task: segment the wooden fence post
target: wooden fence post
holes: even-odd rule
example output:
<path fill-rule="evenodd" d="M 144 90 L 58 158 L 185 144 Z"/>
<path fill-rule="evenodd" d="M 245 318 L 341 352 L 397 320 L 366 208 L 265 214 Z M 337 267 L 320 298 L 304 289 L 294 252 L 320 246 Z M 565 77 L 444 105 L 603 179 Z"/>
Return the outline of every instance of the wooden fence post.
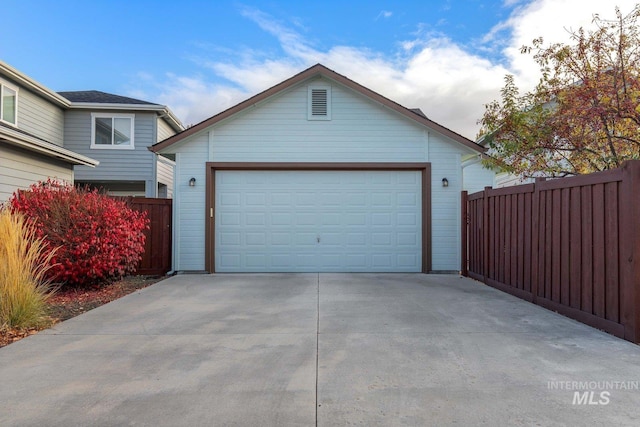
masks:
<path fill-rule="evenodd" d="M 482 266 L 484 281 L 485 285 L 489 274 L 490 246 L 489 242 L 490 236 L 490 222 L 491 212 L 489 206 L 489 191 L 493 188 L 488 186 L 484 188 L 482 203 L 482 231 L 481 235 L 482 243 Z"/>
<path fill-rule="evenodd" d="M 461 275 L 467 277 L 468 275 L 468 255 L 469 251 L 468 244 L 469 222 L 468 205 L 468 191 L 462 191 L 461 194 Z"/>
<path fill-rule="evenodd" d="M 624 163 L 622 167 L 623 171 L 623 180 L 621 184 L 620 211 L 620 247 L 619 254 L 620 276 L 620 296 L 621 306 L 620 321 L 624 328 L 624 338 L 635 343 L 640 343 L 640 228 L 638 224 L 640 216 L 640 160 L 632 160 Z"/>
<path fill-rule="evenodd" d="M 539 248 L 540 224 L 540 184 L 546 180 L 545 178 L 536 178 L 534 184 L 534 189 L 532 197 L 532 222 L 531 255 L 532 256 L 531 263 L 531 284 L 532 302 L 537 304 L 538 292 L 538 288 L 541 277 L 539 274 L 540 270 L 540 258 L 541 252 Z"/>

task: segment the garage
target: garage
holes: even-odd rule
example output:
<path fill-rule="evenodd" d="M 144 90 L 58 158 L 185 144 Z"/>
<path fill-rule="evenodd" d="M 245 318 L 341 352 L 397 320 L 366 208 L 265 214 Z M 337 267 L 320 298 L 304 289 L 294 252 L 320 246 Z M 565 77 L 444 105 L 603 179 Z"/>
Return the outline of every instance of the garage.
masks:
<path fill-rule="evenodd" d="M 212 169 L 214 192 L 213 248 L 216 272 L 421 272 L 424 268 L 423 204 L 422 185 L 425 165 L 402 165 L 402 170 L 383 170 L 391 166 L 382 164 L 367 170 L 331 169 L 332 165 L 310 166 L 305 170 L 275 170 L 272 164 L 268 170 L 234 170 L 233 166 Z"/>
<path fill-rule="evenodd" d="M 461 223 L 460 192 L 463 186 L 462 157 L 483 152 L 481 146 L 430 119 L 419 109 L 405 107 L 320 64 L 317 64 L 151 147 L 151 151 L 175 160 L 172 256 L 174 271 L 219 273 L 228 272 L 457 272 L 461 265 Z"/>

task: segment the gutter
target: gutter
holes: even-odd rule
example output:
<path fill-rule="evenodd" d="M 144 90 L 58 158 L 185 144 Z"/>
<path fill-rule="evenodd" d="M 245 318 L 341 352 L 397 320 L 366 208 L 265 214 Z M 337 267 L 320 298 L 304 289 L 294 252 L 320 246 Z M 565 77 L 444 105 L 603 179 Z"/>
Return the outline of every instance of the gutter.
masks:
<path fill-rule="evenodd" d="M 0 141 L 5 141 L 10 144 L 24 149 L 42 154 L 46 156 L 56 158 L 75 165 L 83 165 L 93 167 L 98 165 L 99 161 L 90 158 L 56 145 L 21 133 L 8 128 L 3 127 L 0 133 Z"/>
<path fill-rule="evenodd" d="M 167 118 L 174 130 L 179 132 L 184 130 L 184 126 L 171 110 L 166 106 L 158 104 L 131 104 L 109 103 L 72 102 L 67 106 L 71 109 L 109 110 L 145 111 L 156 112 L 162 117 Z"/>
<path fill-rule="evenodd" d="M 67 99 L 45 87 L 45 86 L 30 78 L 24 74 L 0 60 L 0 73 L 5 75 L 31 90 L 39 94 L 53 103 L 61 107 L 68 108 L 70 103 Z"/>

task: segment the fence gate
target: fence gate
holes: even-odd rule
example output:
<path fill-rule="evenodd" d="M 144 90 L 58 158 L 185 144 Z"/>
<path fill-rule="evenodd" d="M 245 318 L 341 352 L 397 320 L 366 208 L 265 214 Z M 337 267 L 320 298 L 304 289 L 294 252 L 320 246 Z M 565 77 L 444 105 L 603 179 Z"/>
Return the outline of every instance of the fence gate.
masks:
<path fill-rule="evenodd" d="M 139 211 L 146 211 L 148 214 L 150 229 L 145 230 L 146 241 L 144 254 L 136 272 L 137 275 L 163 275 L 171 270 L 172 224 L 172 199 L 146 198 L 126 198 L 130 204 L 132 209 Z"/>

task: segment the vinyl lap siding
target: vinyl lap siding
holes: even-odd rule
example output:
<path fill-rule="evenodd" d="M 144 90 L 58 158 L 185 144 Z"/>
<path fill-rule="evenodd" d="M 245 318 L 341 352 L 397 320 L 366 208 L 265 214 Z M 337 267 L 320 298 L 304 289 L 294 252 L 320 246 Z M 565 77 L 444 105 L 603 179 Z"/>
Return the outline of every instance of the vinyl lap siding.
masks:
<path fill-rule="evenodd" d="M 173 181 L 174 167 L 175 163 L 170 160 L 158 156 L 157 167 L 157 179 L 158 183 L 163 184 L 167 186 L 167 198 L 172 198 L 173 192 Z"/>
<path fill-rule="evenodd" d="M 460 193 L 462 189 L 462 174 L 459 144 L 453 143 L 447 143 L 443 137 L 432 133 L 430 136 L 429 153 L 432 170 L 432 240 L 433 244 L 432 265 L 433 270 L 452 271 L 458 271 L 460 264 L 459 260 L 460 208 Z M 449 184 L 448 187 L 442 187 L 442 178 L 447 178 Z"/>
<path fill-rule="evenodd" d="M 43 181 L 49 178 L 55 178 L 73 183 L 73 170 L 72 166 L 64 162 L 16 148 L 0 143 L 0 203 L 6 201 L 13 193 L 16 189 L 24 189 L 38 181 Z"/>
<path fill-rule="evenodd" d="M 156 142 L 160 142 L 168 138 L 176 133 L 171 126 L 163 119 L 158 117 L 157 122 L 157 137 Z"/>
<path fill-rule="evenodd" d="M 135 150 L 99 149 L 91 149 L 91 111 L 70 110 L 65 116 L 65 148 L 69 149 L 99 161 L 100 163 L 97 167 L 77 166 L 75 170 L 76 180 L 83 181 L 89 180 L 94 181 L 131 181 L 148 180 L 155 181 L 154 170 L 155 155 L 146 148 L 155 142 L 155 114 L 141 113 L 135 113 L 135 121 L 134 140 Z"/>
<path fill-rule="evenodd" d="M 18 88 L 18 98 L 17 127 L 21 130 L 31 134 L 59 146 L 63 146 L 64 128 L 64 113 L 63 109 L 49 102 L 32 92 L 9 80 L 1 79 L 0 80 Z"/>
<path fill-rule="evenodd" d="M 182 271 L 201 271 L 205 269 L 204 258 L 204 248 L 205 238 L 204 234 L 205 214 L 205 159 L 209 157 L 208 146 L 208 133 L 193 136 L 190 141 L 188 150 L 180 153 L 176 160 L 176 173 L 174 209 L 174 223 L 179 225 L 174 239 L 176 260 L 175 270 Z M 191 177 L 196 178 L 196 186 L 190 187 L 188 183 Z"/>
<path fill-rule="evenodd" d="M 288 91 L 262 108 L 258 107 L 247 112 L 240 117 L 215 129 L 212 155 L 218 161 L 323 161 L 359 162 L 424 161 L 424 134 L 422 129 L 379 106 L 367 101 L 336 85 L 332 86 L 332 121 L 307 121 L 307 84 Z"/>
<path fill-rule="evenodd" d="M 467 163 L 463 168 L 463 190 L 467 191 L 470 194 L 480 191 L 483 191 L 485 186 L 494 186 L 496 176 L 495 172 L 483 167 L 480 159 L 475 159 Z"/>

